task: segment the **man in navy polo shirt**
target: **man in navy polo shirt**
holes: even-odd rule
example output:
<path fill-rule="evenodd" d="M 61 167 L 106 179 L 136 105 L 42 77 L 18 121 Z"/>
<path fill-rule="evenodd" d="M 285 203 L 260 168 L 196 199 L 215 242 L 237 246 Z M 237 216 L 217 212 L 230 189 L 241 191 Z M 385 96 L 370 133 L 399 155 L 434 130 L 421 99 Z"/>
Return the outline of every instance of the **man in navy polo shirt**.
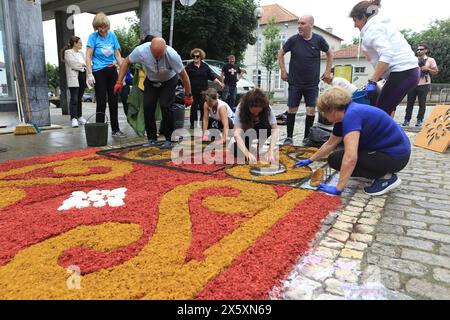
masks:
<path fill-rule="evenodd" d="M 289 110 L 287 118 L 287 137 L 284 142 L 285 145 L 292 145 L 295 122 L 295 118 L 303 96 L 304 97 L 306 106 L 306 114 L 304 139 L 308 138 L 310 130 L 314 123 L 315 119 L 315 107 L 319 91 L 320 73 L 320 62 L 321 52 L 327 53 L 327 64 L 325 72 L 324 79 L 331 79 L 331 69 L 333 61 L 333 54 L 326 40 L 321 36 L 312 32 L 314 25 L 314 18 L 310 15 L 305 15 L 300 18 L 298 24 L 299 33 L 288 40 L 279 52 L 279 62 L 282 80 L 289 82 L 288 106 Z M 288 75 L 286 69 L 284 55 L 290 51 L 291 55 Z"/>

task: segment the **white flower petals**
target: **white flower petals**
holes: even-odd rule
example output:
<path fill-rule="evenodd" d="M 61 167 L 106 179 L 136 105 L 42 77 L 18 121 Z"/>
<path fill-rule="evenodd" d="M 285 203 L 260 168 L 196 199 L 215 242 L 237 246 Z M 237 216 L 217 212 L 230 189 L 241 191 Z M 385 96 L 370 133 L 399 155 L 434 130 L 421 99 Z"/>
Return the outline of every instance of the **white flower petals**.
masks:
<path fill-rule="evenodd" d="M 111 207 L 119 207 L 125 205 L 124 200 L 126 197 L 127 188 L 120 188 L 112 190 L 93 190 L 87 193 L 80 191 L 76 191 L 72 192 L 71 197 L 63 202 L 63 204 L 56 210 L 61 211 L 67 211 L 75 208 L 78 209 L 82 209 L 90 207 L 91 205 L 96 208 L 103 207 L 107 205 Z"/>

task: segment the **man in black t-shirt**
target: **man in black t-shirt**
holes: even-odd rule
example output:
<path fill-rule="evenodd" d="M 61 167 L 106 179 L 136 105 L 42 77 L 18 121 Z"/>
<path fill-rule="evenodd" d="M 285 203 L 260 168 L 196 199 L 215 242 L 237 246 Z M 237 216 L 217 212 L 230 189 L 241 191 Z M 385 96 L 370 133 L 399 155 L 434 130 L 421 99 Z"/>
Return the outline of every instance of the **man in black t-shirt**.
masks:
<path fill-rule="evenodd" d="M 295 123 L 295 119 L 302 97 L 305 99 L 306 109 L 305 132 L 304 137 L 305 139 L 309 137 L 310 128 L 314 125 L 315 117 L 315 107 L 319 92 L 320 72 L 320 62 L 321 52 L 327 53 L 327 64 L 324 79 L 331 79 L 331 68 L 333 61 L 333 54 L 326 40 L 321 36 L 312 32 L 314 25 L 314 18 L 310 15 L 305 15 L 300 18 L 298 24 L 299 34 L 293 36 L 287 41 L 279 52 L 279 62 L 282 80 L 289 82 L 289 93 L 288 104 L 289 110 L 287 120 L 287 137 L 284 142 L 285 145 L 293 145 L 293 134 Z M 286 69 L 284 55 L 290 51 L 291 55 L 288 75 Z"/>
<path fill-rule="evenodd" d="M 222 100 L 228 103 L 228 104 L 233 111 L 235 111 L 235 102 L 237 90 L 237 83 L 240 79 L 241 73 L 241 69 L 235 64 L 236 60 L 235 61 L 235 56 L 231 55 L 228 58 L 229 63 L 223 66 L 221 76 L 221 81 L 226 85 L 222 94 Z"/>

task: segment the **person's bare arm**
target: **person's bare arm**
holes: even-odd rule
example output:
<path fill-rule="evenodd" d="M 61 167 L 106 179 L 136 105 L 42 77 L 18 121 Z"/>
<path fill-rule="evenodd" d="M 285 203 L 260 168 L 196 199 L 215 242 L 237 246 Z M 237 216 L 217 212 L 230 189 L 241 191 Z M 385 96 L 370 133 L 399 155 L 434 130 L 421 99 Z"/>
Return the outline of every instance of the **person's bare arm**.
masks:
<path fill-rule="evenodd" d="M 283 81 L 288 81 L 288 74 L 286 70 L 285 61 L 285 57 L 284 59 L 285 54 L 284 50 L 282 47 L 279 51 L 278 56 L 278 60 L 281 73 L 281 77 Z"/>
<path fill-rule="evenodd" d="M 332 50 L 331 49 L 326 53 L 327 55 L 327 63 L 325 72 L 324 77 L 325 80 L 331 81 L 331 70 L 333 63 L 334 58 L 334 54 Z"/>
<path fill-rule="evenodd" d="M 185 69 L 183 69 L 180 74 L 181 80 L 182 80 L 185 93 L 186 96 L 192 95 L 191 86 L 190 80 L 188 75 Z"/>
<path fill-rule="evenodd" d="M 88 74 L 92 74 L 92 62 L 93 52 L 94 52 L 92 48 L 88 47 L 87 46 L 86 55 L 86 66 L 87 72 Z"/>
<path fill-rule="evenodd" d="M 360 131 L 355 131 L 348 134 L 344 137 L 344 141 L 345 149 L 343 158 L 339 177 L 339 181 L 336 188 L 340 191 L 343 191 L 349 180 L 356 166 L 358 159 L 358 151 L 360 136 Z"/>
<path fill-rule="evenodd" d="M 128 56 L 122 63 L 120 66 L 120 69 L 117 82 L 119 83 L 123 83 L 125 77 L 127 72 L 129 69 L 131 65 L 131 61 L 130 63 Z"/>

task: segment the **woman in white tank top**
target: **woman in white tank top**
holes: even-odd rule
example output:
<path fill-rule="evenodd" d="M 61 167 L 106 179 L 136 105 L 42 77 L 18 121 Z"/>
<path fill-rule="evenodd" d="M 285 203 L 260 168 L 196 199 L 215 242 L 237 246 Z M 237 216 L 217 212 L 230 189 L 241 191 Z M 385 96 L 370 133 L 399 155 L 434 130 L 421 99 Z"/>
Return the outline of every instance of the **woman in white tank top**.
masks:
<path fill-rule="evenodd" d="M 203 108 L 204 108 L 203 117 L 203 134 L 202 141 L 209 141 L 208 133 L 208 129 L 214 129 L 223 131 L 222 139 L 216 141 L 216 144 L 226 144 L 226 141 L 228 134 L 229 129 L 233 129 L 234 127 L 233 120 L 234 116 L 233 112 L 227 103 L 219 99 L 218 98 L 218 94 L 216 90 L 211 88 L 204 92 L 203 91 L 205 102 Z"/>

